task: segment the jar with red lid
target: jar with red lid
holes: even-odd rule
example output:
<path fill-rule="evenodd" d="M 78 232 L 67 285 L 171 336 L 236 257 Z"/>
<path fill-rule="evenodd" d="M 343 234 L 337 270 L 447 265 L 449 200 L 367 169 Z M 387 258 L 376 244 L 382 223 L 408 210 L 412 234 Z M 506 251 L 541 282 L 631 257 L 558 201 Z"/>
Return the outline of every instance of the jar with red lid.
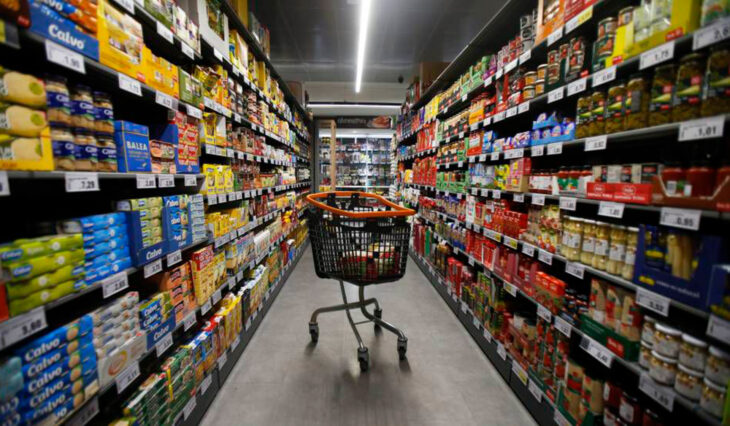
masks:
<path fill-rule="evenodd" d="M 579 167 L 574 167 L 569 170 L 568 177 L 568 191 L 572 192 L 576 192 L 578 188 L 578 181 L 581 174 L 581 171 Z"/>
<path fill-rule="evenodd" d="M 634 395 L 627 392 L 623 391 L 621 396 L 619 410 L 619 415 L 621 419 L 629 425 L 641 425 L 642 417 L 641 409 L 638 398 Z"/>
<path fill-rule="evenodd" d="M 686 171 L 677 163 L 668 163 L 662 171 L 661 176 L 668 195 L 682 195 L 686 178 Z"/>
<path fill-rule="evenodd" d="M 563 166 L 562 165 L 559 169 L 557 176 L 558 188 L 560 192 L 566 191 L 568 186 L 569 175 L 569 171 L 567 167 Z"/>
<path fill-rule="evenodd" d="M 696 162 L 687 171 L 687 182 L 691 187 L 691 196 L 695 197 L 702 196 L 711 196 L 713 192 L 716 178 L 714 169 L 710 167 L 704 162 Z"/>

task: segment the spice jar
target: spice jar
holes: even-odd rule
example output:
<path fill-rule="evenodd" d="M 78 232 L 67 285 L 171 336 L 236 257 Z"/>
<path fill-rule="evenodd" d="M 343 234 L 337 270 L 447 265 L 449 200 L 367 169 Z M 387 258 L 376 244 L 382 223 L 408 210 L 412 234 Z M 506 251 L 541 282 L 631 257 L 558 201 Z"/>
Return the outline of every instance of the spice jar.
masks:
<path fill-rule="evenodd" d="M 672 114 L 673 121 L 683 121 L 697 118 L 700 116 L 701 98 L 701 92 L 704 70 L 704 55 L 697 53 L 692 53 L 682 57 L 677 74 L 676 82 L 674 92 Z"/>
<path fill-rule="evenodd" d="M 535 96 L 535 86 L 533 85 L 525 85 L 522 91 L 522 97 L 523 101 L 530 100 L 534 98 Z"/>
<path fill-rule="evenodd" d="M 702 97 L 701 116 L 711 116 L 725 113 L 730 111 L 730 49 L 726 46 L 713 48 L 707 63 L 707 68 L 705 74 L 705 81 L 703 86 Z"/>
<path fill-rule="evenodd" d="M 52 125 L 62 125 L 69 126 L 71 123 L 71 103 L 66 78 L 54 75 L 48 75 L 45 79 L 45 83 L 47 102 L 47 120 Z"/>
<path fill-rule="evenodd" d="M 591 98 L 588 96 L 584 96 L 577 99 L 576 116 L 576 121 L 575 138 L 584 138 L 590 136 L 591 108 Z"/>
<path fill-rule="evenodd" d="M 628 227 L 626 235 L 626 249 L 622 267 L 621 276 L 625 279 L 632 280 L 634 273 L 634 269 L 636 254 L 638 243 L 638 237 L 639 229 L 635 227 Z"/>
<path fill-rule="evenodd" d="M 596 221 L 588 219 L 585 219 L 583 223 L 583 233 L 580 257 L 580 262 L 587 265 L 591 265 L 593 261 L 595 243 Z"/>
<path fill-rule="evenodd" d="M 617 275 L 621 272 L 625 255 L 626 239 L 626 227 L 621 225 L 611 225 L 610 230 L 610 244 L 608 261 L 606 263 L 606 272 Z"/>
<path fill-rule="evenodd" d="M 524 75 L 524 84 L 525 86 L 529 85 L 533 85 L 536 83 L 537 79 L 537 73 L 534 71 L 529 71 L 531 72 L 526 72 Z"/>
<path fill-rule="evenodd" d="M 657 323 L 655 326 L 654 341 L 654 351 L 665 357 L 673 358 L 677 358 L 679 352 L 679 348 L 681 336 L 681 331 L 673 328 L 661 323 Z"/>
<path fill-rule="evenodd" d="M 112 134 L 114 133 L 114 124 L 113 107 L 109 95 L 103 92 L 96 91 L 98 92 L 94 92 L 94 107 L 95 131 Z"/>
<path fill-rule="evenodd" d="M 592 136 L 601 135 L 605 133 L 605 117 L 606 113 L 605 102 L 605 96 L 603 92 L 599 91 L 595 91 L 591 96 L 591 117 L 589 127 L 589 135 Z"/>
<path fill-rule="evenodd" d="M 606 123 L 605 125 L 606 133 L 613 133 L 625 130 L 624 103 L 626 96 L 626 88 L 623 82 L 618 81 L 609 88 L 607 96 L 606 117 Z"/>
<path fill-rule="evenodd" d="M 539 81 L 543 81 L 546 79 L 547 71 L 547 64 L 542 64 L 537 67 L 536 78 L 536 82 Z"/>
<path fill-rule="evenodd" d="M 648 370 L 650 367 L 651 354 L 653 346 L 651 343 L 642 340 L 640 349 L 639 358 L 638 362 L 641 367 Z"/>
<path fill-rule="evenodd" d="M 648 315 L 644 317 L 644 322 L 642 327 L 642 331 L 641 340 L 653 345 L 655 341 L 654 338 L 656 319 Z"/>
<path fill-rule="evenodd" d="M 672 99 L 676 77 L 676 69 L 674 64 L 669 64 L 656 67 L 651 87 L 651 99 L 649 109 L 649 125 L 652 126 L 669 123 L 672 119 Z"/>
<path fill-rule="evenodd" d="M 54 162 L 54 168 L 58 170 L 75 170 L 75 140 L 73 134 L 65 127 L 52 127 L 50 132 Z"/>
<path fill-rule="evenodd" d="M 74 127 L 92 130 L 94 129 L 94 105 L 91 90 L 88 86 L 78 85 L 74 87 L 71 96 L 71 122 Z"/>
<path fill-rule="evenodd" d="M 688 334 L 684 333 L 681 337 L 681 341 L 679 353 L 679 363 L 694 370 L 701 371 L 704 369 L 707 355 L 707 343 Z"/>
<path fill-rule="evenodd" d="M 626 99 L 624 103 L 624 112 L 626 117 L 625 124 L 625 129 L 628 130 L 640 129 L 648 126 L 648 121 L 650 98 L 649 81 L 641 74 L 633 74 L 626 86 Z"/>
<path fill-rule="evenodd" d="M 74 154 L 75 158 L 75 170 L 92 171 L 97 169 L 98 161 L 98 149 L 96 139 L 92 133 L 85 129 L 75 129 L 75 150 Z"/>
<path fill-rule="evenodd" d="M 98 171 L 117 172 L 117 154 L 116 145 L 111 135 L 107 134 L 97 134 L 98 158 Z"/>
<path fill-rule="evenodd" d="M 703 387 L 700 399 L 700 407 L 714 416 L 720 418 L 722 417 L 726 391 L 727 389 L 721 385 L 705 377 L 703 384 Z"/>
<path fill-rule="evenodd" d="M 695 401 L 699 400 L 702 392 L 703 379 L 703 375 L 701 371 L 696 371 L 681 364 L 679 364 L 677 373 L 674 385 L 674 389 L 680 394 L 691 400 Z"/>
<path fill-rule="evenodd" d="M 730 379 L 730 354 L 714 346 L 710 346 L 704 372 L 706 377 L 715 382 L 720 383 L 727 383 Z"/>
<path fill-rule="evenodd" d="M 535 95 L 537 96 L 541 95 L 545 93 L 545 81 L 543 80 L 538 80 L 535 85 Z"/>
<path fill-rule="evenodd" d="M 655 351 L 652 351 L 650 360 L 649 371 L 649 376 L 657 382 L 661 384 L 672 386 L 674 383 L 677 371 L 677 360 L 673 358 L 667 357 L 660 354 Z"/>
<path fill-rule="evenodd" d="M 600 270 L 606 270 L 606 262 L 609 251 L 609 224 L 597 221 L 596 223 L 594 255 L 592 266 Z"/>

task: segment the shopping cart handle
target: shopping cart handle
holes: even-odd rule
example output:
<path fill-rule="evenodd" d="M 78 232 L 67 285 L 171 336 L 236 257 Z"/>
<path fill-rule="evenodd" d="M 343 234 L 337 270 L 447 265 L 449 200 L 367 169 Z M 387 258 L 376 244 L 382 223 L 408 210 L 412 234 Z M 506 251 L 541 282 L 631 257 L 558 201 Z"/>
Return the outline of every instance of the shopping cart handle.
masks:
<path fill-rule="evenodd" d="M 392 217 L 401 217 L 414 215 L 416 213 L 414 210 L 403 207 L 390 201 L 379 195 L 371 193 L 356 191 L 335 191 L 333 192 L 324 192 L 306 195 L 306 200 L 312 205 L 321 209 L 327 210 L 335 214 L 357 219 Z M 325 198 L 332 194 L 338 197 L 348 197 L 356 194 L 361 197 L 370 198 L 374 199 L 387 206 L 393 209 L 389 211 L 356 212 L 339 209 L 317 201 L 318 198 Z"/>

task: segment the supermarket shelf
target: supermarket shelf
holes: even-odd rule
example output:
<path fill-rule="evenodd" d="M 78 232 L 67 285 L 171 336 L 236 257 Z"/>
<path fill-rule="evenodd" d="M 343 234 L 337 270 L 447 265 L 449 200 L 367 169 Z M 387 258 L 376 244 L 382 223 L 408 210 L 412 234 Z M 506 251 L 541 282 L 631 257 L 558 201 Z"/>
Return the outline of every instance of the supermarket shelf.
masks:
<path fill-rule="evenodd" d="M 436 154 L 437 150 L 437 148 L 429 148 L 431 149 L 421 151 L 414 154 L 403 156 L 396 159 L 397 162 L 406 161 L 412 160 L 412 159 L 430 155 Z"/>
<path fill-rule="evenodd" d="M 373 163 L 363 162 L 351 162 L 343 163 L 337 162 L 339 163 L 335 163 L 339 166 L 356 166 L 360 165 L 373 166 L 391 166 L 390 162 L 377 162 Z M 328 161 L 323 161 L 319 164 L 325 164 L 327 165 L 332 164 Z"/>
<path fill-rule="evenodd" d="M 389 185 L 338 185 L 335 187 L 340 188 L 388 188 L 391 186 Z"/>
<path fill-rule="evenodd" d="M 51 179 L 65 179 L 68 174 L 79 173 L 88 173 L 86 172 L 62 171 L 15 171 L 11 170 L 6 172 L 9 179 L 36 179 L 40 180 Z M 109 179 L 109 180 L 122 179 L 136 180 L 138 175 L 166 176 L 170 176 L 176 180 L 180 179 L 184 179 L 191 176 L 195 177 L 196 180 L 205 178 L 203 174 L 162 174 L 140 173 L 105 172 L 94 171 L 89 173 L 95 173 L 100 180 Z"/>
<path fill-rule="evenodd" d="M 232 158 L 241 160 L 252 161 L 264 164 L 280 165 L 283 166 L 291 167 L 296 163 L 294 162 L 282 161 L 248 153 L 230 148 L 226 148 L 208 144 L 203 144 L 203 152 L 207 155 L 215 156 L 225 158 Z"/>
<path fill-rule="evenodd" d="M 296 184 L 282 185 L 271 187 L 247 190 L 243 191 L 228 192 L 220 194 L 207 194 L 204 199 L 209 206 L 226 203 L 247 199 L 254 198 L 263 194 L 303 188 L 311 186 L 311 182 L 301 182 Z"/>

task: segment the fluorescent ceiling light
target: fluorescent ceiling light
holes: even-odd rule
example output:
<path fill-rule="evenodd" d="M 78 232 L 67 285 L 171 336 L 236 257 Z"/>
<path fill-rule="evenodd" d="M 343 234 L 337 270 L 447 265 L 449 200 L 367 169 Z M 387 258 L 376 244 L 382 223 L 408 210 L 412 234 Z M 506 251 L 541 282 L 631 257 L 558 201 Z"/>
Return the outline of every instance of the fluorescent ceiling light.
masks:
<path fill-rule="evenodd" d="M 371 108 L 378 109 L 390 108 L 399 110 L 401 107 L 401 105 L 393 104 L 364 104 L 342 103 L 311 103 L 306 106 L 312 108 L 358 108 L 367 109 Z"/>
<path fill-rule="evenodd" d="M 360 93 L 364 62 L 365 50 L 367 34 L 367 30 L 372 0 L 361 0 L 359 27 L 359 33 L 357 51 L 355 91 L 356 93 Z"/>

